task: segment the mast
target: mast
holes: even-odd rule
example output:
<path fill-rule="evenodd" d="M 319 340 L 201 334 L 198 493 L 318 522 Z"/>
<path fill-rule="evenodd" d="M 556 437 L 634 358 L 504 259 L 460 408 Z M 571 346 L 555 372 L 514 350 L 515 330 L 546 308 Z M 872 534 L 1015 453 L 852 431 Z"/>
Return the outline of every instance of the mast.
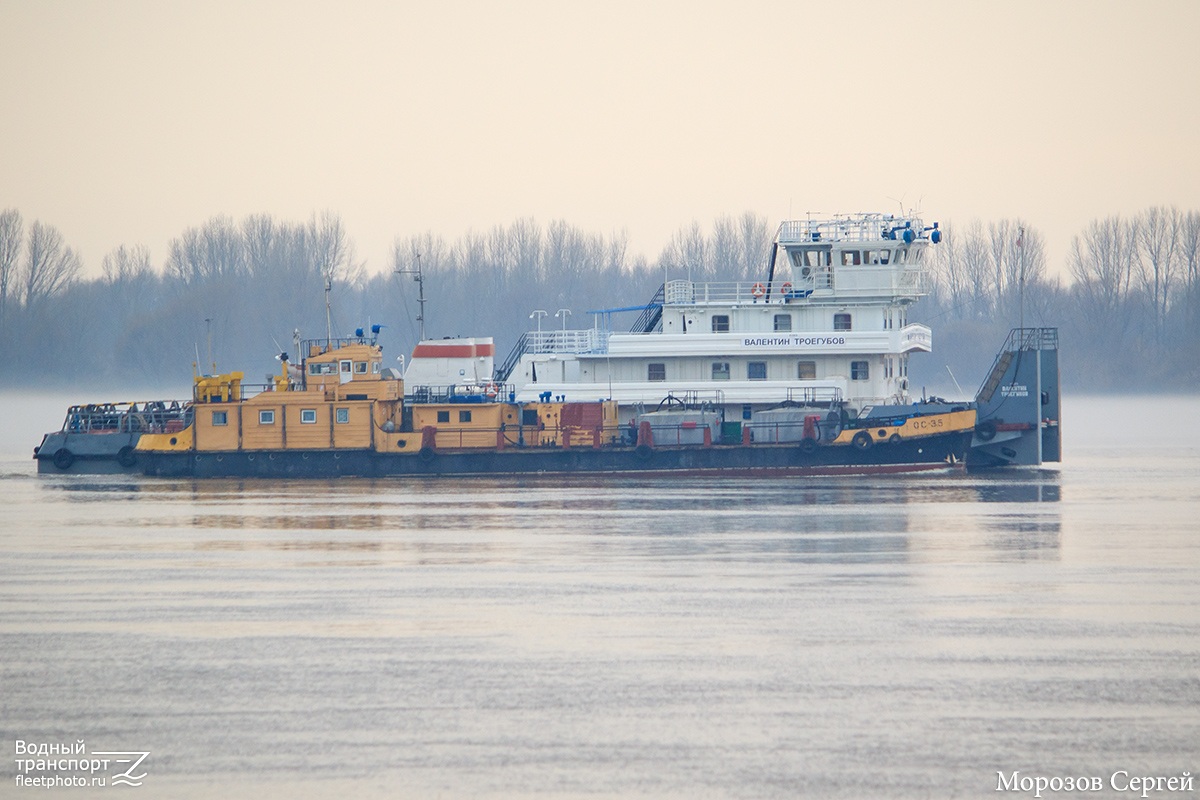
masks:
<path fill-rule="evenodd" d="M 425 316 L 424 311 L 426 302 L 423 289 L 423 274 L 420 262 L 420 253 L 416 253 L 414 260 L 414 267 L 409 269 L 400 269 L 396 270 L 396 274 L 409 274 L 414 275 L 414 279 L 418 284 L 418 299 L 419 309 L 417 318 L 419 325 L 419 341 L 425 340 Z"/>
<path fill-rule="evenodd" d="M 1023 337 L 1024 326 L 1023 322 L 1024 310 L 1024 303 L 1023 298 L 1025 282 L 1025 256 L 1023 244 L 1024 228 L 1021 227 L 1016 245 L 1019 251 L 1019 256 L 1020 262 L 1019 267 L 1020 271 L 1019 278 L 1019 326 Z"/>
<path fill-rule="evenodd" d="M 325 285 L 325 305 L 327 325 L 327 344 L 332 341 L 331 324 L 330 297 L 331 293 L 331 275 L 327 275 Z"/>

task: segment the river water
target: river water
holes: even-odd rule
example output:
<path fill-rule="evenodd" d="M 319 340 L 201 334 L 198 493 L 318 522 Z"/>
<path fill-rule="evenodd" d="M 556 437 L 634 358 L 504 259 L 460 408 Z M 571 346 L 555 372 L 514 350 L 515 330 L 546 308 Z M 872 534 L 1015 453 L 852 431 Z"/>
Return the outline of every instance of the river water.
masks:
<path fill-rule="evenodd" d="M 1165 777 L 1200 774 L 1200 404 L 1196 399 L 1070 398 L 1064 403 L 1066 462 L 1049 468 L 976 475 L 743 480 L 562 478 L 485 480 L 191 481 L 36 475 L 28 454 L 43 430 L 59 426 L 62 404 L 6 398 L 8 426 L 0 435 L 0 720 L 5 758 L 0 797 L 83 797 L 129 792 L 169 798 L 834 797 L 944 798 L 995 795 L 999 776 L 1098 776 L 1107 788 L 1115 772 Z M 65 770 L 25 770 L 16 749 L 82 741 L 87 753 L 148 752 L 135 771 L 143 786 L 32 788 L 17 779 L 83 774 Z"/>

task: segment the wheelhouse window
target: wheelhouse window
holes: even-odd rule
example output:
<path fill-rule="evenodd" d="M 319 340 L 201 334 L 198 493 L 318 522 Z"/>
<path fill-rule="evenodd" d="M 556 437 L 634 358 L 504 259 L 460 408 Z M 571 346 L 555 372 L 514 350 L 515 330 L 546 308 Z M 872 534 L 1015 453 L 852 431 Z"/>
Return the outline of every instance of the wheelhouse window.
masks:
<path fill-rule="evenodd" d="M 869 380 L 869 362 L 864 360 L 862 361 L 851 361 L 851 380 Z"/>
<path fill-rule="evenodd" d="M 261 410 L 259 413 L 259 425 L 273 425 L 275 422 L 275 414 L 274 410 Z"/>
<path fill-rule="evenodd" d="M 793 262 L 796 266 L 819 267 L 830 265 L 831 247 L 819 247 L 817 248 L 809 248 L 802 251 L 793 251 L 792 258 Z"/>
<path fill-rule="evenodd" d="M 336 365 L 332 363 L 309 363 L 309 374 L 312 375 L 335 374 L 336 370 Z"/>
<path fill-rule="evenodd" d="M 447 409 L 443 411 L 437 411 L 437 422 L 442 423 L 448 423 L 450 420 L 450 413 Z"/>
<path fill-rule="evenodd" d="M 351 368 L 352 362 L 349 360 L 344 360 L 340 362 L 340 372 L 344 374 L 351 373 Z"/>
<path fill-rule="evenodd" d="M 748 380 L 767 380 L 767 366 L 766 362 L 756 361 L 748 362 L 747 369 L 747 376 Z"/>
<path fill-rule="evenodd" d="M 372 370 L 372 374 L 379 374 L 381 371 L 381 362 L 371 362 Z"/>
<path fill-rule="evenodd" d="M 711 320 L 712 332 L 729 332 L 730 328 L 730 317 L 727 315 L 714 315 Z"/>
<path fill-rule="evenodd" d="M 228 423 L 228 411 L 212 411 L 212 426 L 226 426 Z"/>
<path fill-rule="evenodd" d="M 848 250 L 842 252 L 841 264 L 844 266 L 856 266 L 861 264 L 862 254 L 860 251 L 852 251 Z"/>
<path fill-rule="evenodd" d="M 776 314 L 774 317 L 774 331 L 779 332 L 792 331 L 792 316 L 789 314 Z"/>
<path fill-rule="evenodd" d="M 850 313 L 835 313 L 833 320 L 833 327 L 835 331 L 848 331 L 852 330 L 852 318 Z"/>
<path fill-rule="evenodd" d="M 816 362 L 811 360 L 803 360 L 798 362 L 797 376 L 798 380 L 816 380 Z"/>
<path fill-rule="evenodd" d="M 713 362 L 711 366 L 712 370 L 712 380 L 719 380 L 726 381 L 730 380 L 730 366 L 729 362 Z"/>
<path fill-rule="evenodd" d="M 647 369 L 647 377 L 648 381 L 659 382 L 666 380 L 666 374 L 665 363 L 649 363 Z"/>
<path fill-rule="evenodd" d="M 337 408 L 335 412 L 336 423 L 341 424 L 349 424 L 349 408 Z"/>
<path fill-rule="evenodd" d="M 315 424 L 317 420 L 317 413 L 315 409 L 302 409 L 301 411 L 300 420 L 302 424 Z"/>
<path fill-rule="evenodd" d="M 367 374 L 367 362 L 354 362 L 354 372 L 357 374 Z"/>

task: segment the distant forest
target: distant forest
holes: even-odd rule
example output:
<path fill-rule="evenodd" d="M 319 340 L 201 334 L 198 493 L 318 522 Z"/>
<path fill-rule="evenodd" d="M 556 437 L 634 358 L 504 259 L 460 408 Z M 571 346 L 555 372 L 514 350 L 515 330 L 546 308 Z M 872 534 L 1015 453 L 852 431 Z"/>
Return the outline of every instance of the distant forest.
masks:
<path fill-rule="evenodd" d="M 0 386 L 113 390 L 188 386 L 195 361 L 207 372 L 209 344 L 219 371 L 242 370 L 251 383 L 278 369 L 277 352 L 292 349 L 293 329 L 312 339 L 326 336 L 325 284 L 330 283 L 332 330 L 336 337 L 372 323 L 385 325 L 380 340 L 389 356 L 408 355 L 417 338 L 417 267 L 425 274 L 426 336 L 494 336 L 500 361 L 522 332 L 537 328 L 586 328 L 596 323 L 587 311 L 647 303 L 665 277 L 710 281 L 758 280 L 764 276 L 775 226 L 753 212 L 680 228 L 653 262 L 630 252 L 625 234 L 594 234 L 557 220 L 543 226 L 530 218 L 449 240 L 427 232 L 398 237 L 388 268 L 371 274 L 357 258 L 340 217 L 326 213 L 298 223 L 257 214 L 240 221 L 218 216 L 173 238 L 164 264 L 154 264 L 144 245 L 121 246 L 104 256 L 99 277 L 84 278 L 84 264 L 53 224 L 25 220 L 16 208 L 0 212 Z M 943 242 L 931 249 L 931 292 L 908 313 L 934 330 L 934 354 L 912 359 L 913 386 L 939 392 L 973 394 L 1009 328 L 1019 325 L 1059 327 L 1064 388 L 1069 392 L 1180 390 L 1200 388 L 1200 212 L 1155 207 L 1133 217 L 1097 220 L 1073 237 L 1065 269 L 1069 282 L 1048 276 L 1043 235 L 1021 219 L 943 225 Z M 635 314 L 613 316 L 617 330 L 633 322 Z"/>

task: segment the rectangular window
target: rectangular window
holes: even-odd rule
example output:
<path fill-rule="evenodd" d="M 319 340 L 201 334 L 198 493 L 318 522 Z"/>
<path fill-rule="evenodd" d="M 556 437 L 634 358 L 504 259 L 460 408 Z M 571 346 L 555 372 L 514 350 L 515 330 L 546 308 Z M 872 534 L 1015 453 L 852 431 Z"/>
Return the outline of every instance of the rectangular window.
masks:
<path fill-rule="evenodd" d="M 835 331 L 848 331 L 852 330 L 852 321 L 851 314 L 847 313 L 834 313 L 834 323 L 833 327 Z"/>
<path fill-rule="evenodd" d="M 869 380 L 869 361 L 851 361 L 851 380 Z"/>
<path fill-rule="evenodd" d="M 317 420 L 317 413 L 315 409 L 301 409 L 301 424 L 315 424 Z"/>
<path fill-rule="evenodd" d="M 341 424 L 349 424 L 349 408 L 336 408 L 336 423 Z"/>
<path fill-rule="evenodd" d="M 460 410 L 458 413 L 458 422 L 463 423 L 471 422 L 472 418 L 472 412 L 469 410 Z"/>
<path fill-rule="evenodd" d="M 861 264 L 861 255 L 860 251 L 842 251 L 842 266 L 855 266 Z"/>
<path fill-rule="evenodd" d="M 789 314 L 776 314 L 774 317 L 774 331 L 779 332 L 792 331 L 792 316 Z"/>
<path fill-rule="evenodd" d="M 347 374 L 351 372 L 351 360 L 344 360 L 340 362 L 340 369 L 341 373 Z"/>
<path fill-rule="evenodd" d="M 228 423 L 228 411 L 212 411 L 212 426 L 226 426 Z"/>
<path fill-rule="evenodd" d="M 650 363 L 648 366 L 648 381 L 666 381 L 666 376 L 665 363 Z"/>
<path fill-rule="evenodd" d="M 712 371 L 712 380 L 722 380 L 726 381 L 730 380 L 730 366 L 728 362 L 713 362 L 711 367 Z"/>
<path fill-rule="evenodd" d="M 809 360 L 803 360 L 798 362 L 798 380 L 816 380 L 816 362 Z"/>
<path fill-rule="evenodd" d="M 747 368 L 747 376 L 748 380 L 767 380 L 767 366 L 766 362 L 753 361 L 748 363 Z"/>
<path fill-rule="evenodd" d="M 367 374 L 367 362 L 354 362 L 354 372 L 357 374 Z"/>
<path fill-rule="evenodd" d="M 379 374 L 381 371 L 381 366 L 380 362 L 372 362 L 372 374 Z"/>
<path fill-rule="evenodd" d="M 729 332 L 730 328 L 730 317 L 727 315 L 714 315 L 711 320 L 712 332 Z"/>
<path fill-rule="evenodd" d="M 259 425 L 273 425 L 275 421 L 275 414 L 274 410 L 261 410 L 259 413 Z"/>
<path fill-rule="evenodd" d="M 442 423 L 444 422 L 447 423 L 450 421 L 450 412 L 447 410 L 443 411 L 437 411 L 437 422 Z"/>

